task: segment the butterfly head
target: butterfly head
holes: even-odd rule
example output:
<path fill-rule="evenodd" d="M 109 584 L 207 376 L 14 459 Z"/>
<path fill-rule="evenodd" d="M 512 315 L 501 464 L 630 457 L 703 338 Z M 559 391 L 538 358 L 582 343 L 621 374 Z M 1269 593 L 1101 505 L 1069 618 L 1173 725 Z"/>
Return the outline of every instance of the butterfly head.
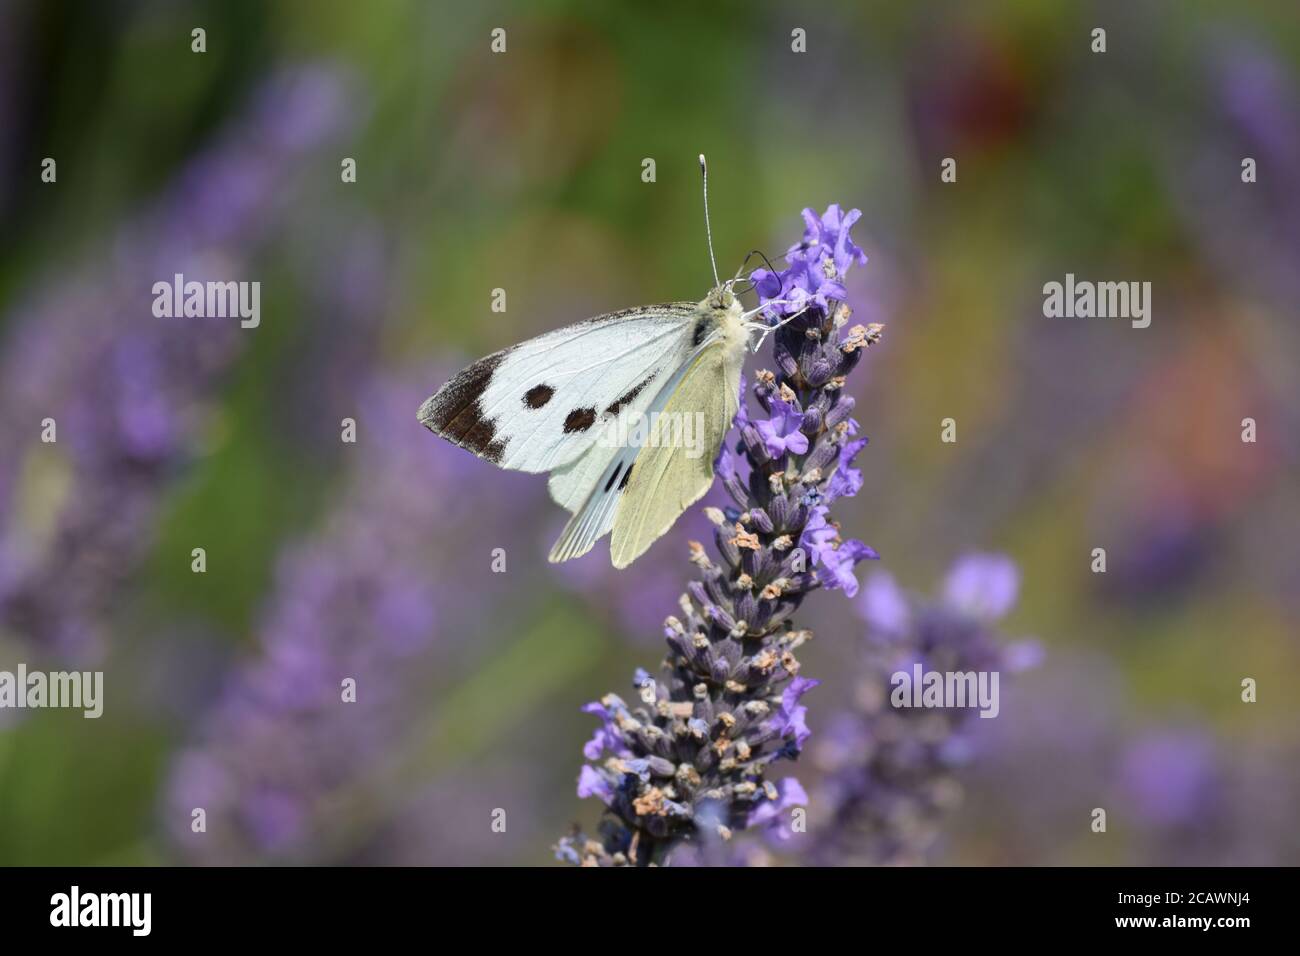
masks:
<path fill-rule="evenodd" d="M 730 311 L 734 308 L 738 308 L 737 304 L 738 300 L 734 288 L 736 280 L 732 279 L 721 283 L 712 290 L 705 301 L 708 307 L 715 310 Z"/>

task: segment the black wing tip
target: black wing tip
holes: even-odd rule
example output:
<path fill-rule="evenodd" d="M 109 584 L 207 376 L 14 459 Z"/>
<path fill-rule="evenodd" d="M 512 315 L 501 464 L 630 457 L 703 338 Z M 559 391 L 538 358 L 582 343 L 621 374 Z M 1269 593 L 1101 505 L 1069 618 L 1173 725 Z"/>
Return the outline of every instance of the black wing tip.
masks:
<path fill-rule="evenodd" d="M 432 433 L 494 464 L 500 464 L 504 456 L 505 442 L 497 439 L 495 419 L 484 418 L 480 403 L 481 395 L 495 366 L 494 362 L 488 366 L 478 363 L 460 374 L 423 403 L 417 412 L 417 419 Z"/>
<path fill-rule="evenodd" d="M 439 431 L 435 426 L 435 415 L 438 395 L 436 394 L 423 401 L 417 412 L 417 420 L 432 432 L 438 435 Z"/>

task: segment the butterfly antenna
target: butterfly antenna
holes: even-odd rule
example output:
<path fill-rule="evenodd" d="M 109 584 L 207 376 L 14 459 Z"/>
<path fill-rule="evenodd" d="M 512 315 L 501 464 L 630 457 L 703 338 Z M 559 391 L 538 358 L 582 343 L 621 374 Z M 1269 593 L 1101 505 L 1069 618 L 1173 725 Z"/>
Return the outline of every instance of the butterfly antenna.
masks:
<path fill-rule="evenodd" d="M 699 158 L 703 180 L 704 209 L 706 226 L 706 236 L 709 248 L 710 259 L 716 287 L 720 285 L 712 243 L 711 234 L 711 227 L 709 217 L 707 184 L 708 180 L 706 159 L 704 155 L 700 153 Z"/>
<path fill-rule="evenodd" d="M 780 280 L 777 272 L 768 258 L 761 250 L 755 249 L 748 253 L 737 272 L 735 281 L 739 281 L 744 274 L 750 259 L 756 255 L 762 258 L 769 272 Z M 752 281 L 752 272 L 748 278 L 750 284 L 748 289 L 740 290 L 740 294 L 745 294 L 754 291 L 756 284 Z"/>

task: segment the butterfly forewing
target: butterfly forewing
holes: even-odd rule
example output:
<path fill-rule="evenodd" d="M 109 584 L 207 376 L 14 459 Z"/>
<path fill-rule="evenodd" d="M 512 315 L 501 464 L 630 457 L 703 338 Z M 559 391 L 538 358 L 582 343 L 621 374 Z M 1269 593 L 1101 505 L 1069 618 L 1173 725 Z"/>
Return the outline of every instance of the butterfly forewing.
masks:
<path fill-rule="evenodd" d="M 550 332 L 482 359 L 462 371 L 422 405 L 418 419 L 433 432 L 502 467 L 529 472 L 560 470 L 579 460 L 594 444 L 601 428 L 633 406 L 647 401 L 656 380 L 673 373 L 689 355 L 698 308 L 695 303 L 673 303 L 615 312 Z M 560 495 L 553 478 L 552 497 L 573 497 L 560 480 Z M 581 503 L 560 502 L 573 509 Z"/>

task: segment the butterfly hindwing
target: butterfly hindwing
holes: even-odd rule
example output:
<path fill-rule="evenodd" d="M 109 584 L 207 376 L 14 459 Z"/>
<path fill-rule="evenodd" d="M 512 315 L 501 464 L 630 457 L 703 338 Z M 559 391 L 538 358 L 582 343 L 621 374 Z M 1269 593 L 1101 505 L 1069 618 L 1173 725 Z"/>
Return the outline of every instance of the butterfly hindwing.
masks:
<path fill-rule="evenodd" d="M 693 455 L 680 443 L 650 443 L 639 450 L 623 493 L 619 496 L 613 520 L 611 556 L 615 568 L 627 567 L 669 529 L 686 508 L 703 497 L 713 482 L 713 463 L 737 412 L 740 373 L 743 355 L 727 349 L 724 343 L 716 340 L 695 354 L 678 382 L 661 406 L 670 423 L 688 415 L 702 427 L 702 434 L 696 436 L 698 454 Z"/>
<path fill-rule="evenodd" d="M 597 443 L 577 462 L 565 467 L 575 469 L 572 474 L 553 473 L 551 483 L 565 485 L 569 490 L 567 500 L 556 500 L 574 512 L 548 556 L 552 564 L 584 555 L 612 526 L 618 501 L 627 484 L 638 450 L 635 446 L 605 448 Z"/>
<path fill-rule="evenodd" d="M 690 354 L 697 307 L 695 303 L 673 303 L 614 312 L 542 335 L 479 360 L 455 376 L 420 408 L 419 418 L 431 431 L 504 468 L 530 472 L 557 471 L 579 460 L 593 446 L 600 426 L 644 401 L 664 375 L 670 375 Z"/>

